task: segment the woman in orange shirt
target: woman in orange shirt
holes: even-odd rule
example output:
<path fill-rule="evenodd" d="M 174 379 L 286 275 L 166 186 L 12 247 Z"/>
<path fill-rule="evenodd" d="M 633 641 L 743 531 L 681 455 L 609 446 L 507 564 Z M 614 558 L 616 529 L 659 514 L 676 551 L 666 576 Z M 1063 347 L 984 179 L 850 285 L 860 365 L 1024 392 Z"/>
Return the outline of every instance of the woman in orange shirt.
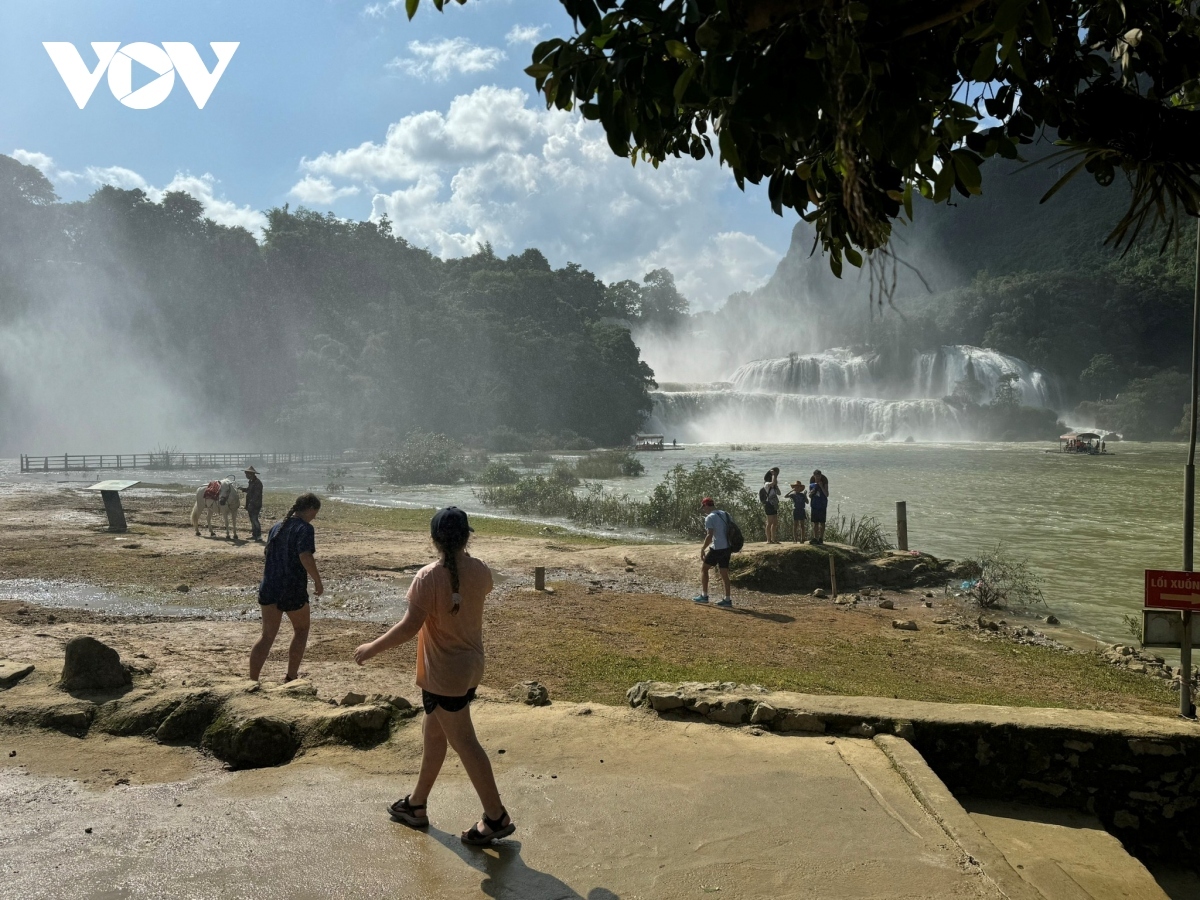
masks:
<path fill-rule="evenodd" d="M 466 513 L 454 506 L 437 511 L 431 521 L 431 536 L 441 559 L 420 570 L 407 593 L 408 609 L 401 621 L 376 640 L 359 646 L 353 656 L 360 665 L 375 655 L 417 637 L 417 685 L 421 687 L 425 712 L 423 756 L 417 783 L 411 794 L 387 807 L 392 817 L 413 827 L 424 828 L 430 825 L 425 803 L 442 767 L 449 744 L 458 755 L 484 807 L 483 819 L 460 836 L 464 843 L 484 845 L 513 833 L 516 828 L 501 801 L 490 762 L 475 733 L 469 707 L 484 672 L 485 663 L 482 640 L 483 604 L 494 583 L 488 566 L 465 552 L 471 531 Z"/>

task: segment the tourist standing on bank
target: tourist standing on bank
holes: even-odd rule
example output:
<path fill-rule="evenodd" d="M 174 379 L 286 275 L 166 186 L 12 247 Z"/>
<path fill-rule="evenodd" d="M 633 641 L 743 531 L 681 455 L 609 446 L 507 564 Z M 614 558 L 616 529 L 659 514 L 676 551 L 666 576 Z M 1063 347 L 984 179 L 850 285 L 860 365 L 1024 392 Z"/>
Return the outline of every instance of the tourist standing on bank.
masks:
<path fill-rule="evenodd" d="M 702 500 L 701 512 L 704 517 L 705 536 L 700 552 L 702 563 L 702 591 L 692 601 L 705 604 L 709 602 L 709 573 L 711 568 L 717 568 L 724 588 L 724 598 L 716 603 L 718 607 L 727 608 L 732 607 L 729 571 L 731 552 L 728 536 L 729 517 L 727 513 L 716 509 L 714 501 L 707 497 Z"/>
<path fill-rule="evenodd" d="M 286 682 L 297 679 L 305 650 L 310 626 L 310 613 L 307 581 L 311 577 L 316 597 L 323 595 L 323 583 L 315 561 L 315 530 L 311 524 L 320 510 L 321 501 L 311 492 L 299 496 L 283 520 L 272 526 L 264 552 L 264 575 L 260 584 L 258 600 L 262 614 L 262 635 L 251 650 L 249 667 L 251 680 L 257 680 L 276 638 L 284 613 L 293 626 L 293 637 L 290 645 Z"/>
<path fill-rule="evenodd" d="M 778 482 L 779 468 L 775 467 L 767 472 L 764 477 L 764 486 L 760 489 L 759 498 L 763 508 L 766 522 L 765 527 L 767 543 L 779 543 L 778 536 L 778 510 L 781 494 Z"/>
<path fill-rule="evenodd" d="M 827 479 L 819 470 L 815 470 L 810 480 L 809 489 L 809 500 L 813 530 L 813 537 L 808 543 L 819 545 L 824 543 L 829 492 Z"/>
<path fill-rule="evenodd" d="M 262 508 L 263 484 L 257 477 L 258 473 L 254 467 L 250 467 L 243 471 L 248 480 L 248 485 L 244 488 L 239 487 L 238 490 L 246 494 L 245 503 L 246 512 L 251 524 L 251 541 L 261 542 L 261 528 L 259 516 Z"/>
<path fill-rule="evenodd" d="M 483 806 L 483 818 L 460 836 L 464 843 L 484 846 L 517 830 L 501 801 L 491 764 L 475 733 L 469 709 L 485 669 L 482 629 L 484 601 L 494 585 L 489 567 L 466 552 L 471 531 L 466 513 L 454 506 L 436 511 L 429 528 L 439 560 L 424 567 L 416 576 L 407 593 L 408 609 L 403 618 L 382 636 L 355 649 L 354 657 L 359 666 L 382 651 L 404 644 L 416 636 L 416 683 L 421 687 L 424 711 L 423 756 L 414 791 L 387 807 L 391 816 L 416 829 L 428 827 L 427 800 L 445 760 L 448 745 L 456 751 Z"/>
<path fill-rule="evenodd" d="M 807 519 L 806 508 L 808 501 L 807 491 L 801 481 L 795 481 L 790 485 L 791 489 L 785 496 L 793 501 L 793 513 L 792 524 L 793 542 L 804 542 L 807 538 Z"/>

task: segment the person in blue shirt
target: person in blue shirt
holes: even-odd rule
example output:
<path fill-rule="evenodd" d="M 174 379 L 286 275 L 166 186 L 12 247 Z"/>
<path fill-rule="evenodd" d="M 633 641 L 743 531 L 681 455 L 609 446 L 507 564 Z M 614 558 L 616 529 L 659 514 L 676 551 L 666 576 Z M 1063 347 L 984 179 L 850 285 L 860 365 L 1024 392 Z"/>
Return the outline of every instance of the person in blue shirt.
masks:
<path fill-rule="evenodd" d="M 264 575 L 259 587 L 258 601 L 262 611 L 262 633 L 250 653 L 250 678 L 257 681 L 274 642 L 285 613 L 294 627 L 285 682 L 297 679 L 306 646 L 310 625 L 308 578 L 312 578 L 315 597 L 323 595 L 323 583 L 315 561 L 315 532 L 312 523 L 321 508 L 321 500 L 310 492 L 299 496 L 285 517 L 271 528 L 264 552 Z"/>
<path fill-rule="evenodd" d="M 808 543 L 819 545 L 823 544 L 826 522 L 829 491 L 827 478 L 819 470 L 815 470 L 810 480 L 809 489 L 809 499 L 813 532 L 813 537 Z"/>
<path fill-rule="evenodd" d="M 724 587 L 724 598 L 716 602 L 716 606 L 724 608 L 731 607 L 729 566 L 732 554 L 727 533 L 729 518 L 726 512 L 716 509 L 714 501 L 706 496 L 702 502 L 701 511 L 704 516 L 704 524 L 706 535 L 700 553 L 702 564 L 702 593 L 694 598 L 693 602 L 705 604 L 709 602 L 708 589 L 710 568 L 717 567 Z"/>
<path fill-rule="evenodd" d="M 807 521 L 806 506 L 808 502 L 808 496 L 802 481 L 797 481 L 790 484 L 791 490 L 784 496 L 791 499 L 793 503 L 793 515 L 792 526 L 793 542 L 803 542 L 807 540 Z"/>

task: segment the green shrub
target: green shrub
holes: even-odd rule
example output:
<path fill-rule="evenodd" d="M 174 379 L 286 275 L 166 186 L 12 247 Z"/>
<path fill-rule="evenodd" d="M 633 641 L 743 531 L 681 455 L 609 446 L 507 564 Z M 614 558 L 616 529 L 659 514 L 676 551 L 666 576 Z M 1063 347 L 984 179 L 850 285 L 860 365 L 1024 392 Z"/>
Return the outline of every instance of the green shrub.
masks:
<path fill-rule="evenodd" d="M 479 477 L 480 483 L 486 485 L 501 485 L 514 484 L 520 480 L 519 474 L 508 465 L 504 463 L 493 461 L 484 468 Z"/>
<path fill-rule="evenodd" d="M 830 542 L 852 545 L 865 553 L 879 553 L 891 550 L 894 546 L 889 539 L 882 525 L 876 518 L 869 516 L 858 518 L 852 516 L 848 519 L 840 513 L 840 508 L 837 514 L 829 518 L 826 524 L 825 539 Z"/>
<path fill-rule="evenodd" d="M 594 452 L 578 460 L 575 466 L 576 474 L 581 478 L 597 478 L 602 479 L 620 477 L 618 476 L 635 477 L 644 474 L 645 467 L 631 450 L 604 450 Z"/>
<path fill-rule="evenodd" d="M 645 515 L 645 526 L 681 535 L 699 538 L 705 534 L 699 505 L 704 497 L 711 497 L 718 508 L 726 511 L 738 524 L 747 541 L 765 540 L 765 521 L 756 494 L 746 485 L 744 475 L 735 469 L 731 460 L 715 456 L 710 460 L 699 460 L 689 469 L 680 463 L 669 470 L 649 498 Z"/>
<path fill-rule="evenodd" d="M 572 488 L 578 485 L 580 481 L 573 466 L 569 463 L 560 460 L 555 462 L 547 478 L 548 482 L 568 488 Z"/>
<path fill-rule="evenodd" d="M 1030 569 L 1026 560 L 1017 560 L 1007 555 L 999 544 L 995 550 L 972 562 L 978 566 L 980 574 L 969 589 L 969 595 L 980 608 L 986 610 L 1003 609 L 1013 605 L 1022 607 L 1045 603 L 1041 588 L 1041 578 Z"/>
<path fill-rule="evenodd" d="M 400 448 L 383 454 L 377 467 L 384 482 L 391 484 L 453 484 L 462 479 L 465 474 L 463 446 L 443 434 L 414 432 L 409 434 Z"/>

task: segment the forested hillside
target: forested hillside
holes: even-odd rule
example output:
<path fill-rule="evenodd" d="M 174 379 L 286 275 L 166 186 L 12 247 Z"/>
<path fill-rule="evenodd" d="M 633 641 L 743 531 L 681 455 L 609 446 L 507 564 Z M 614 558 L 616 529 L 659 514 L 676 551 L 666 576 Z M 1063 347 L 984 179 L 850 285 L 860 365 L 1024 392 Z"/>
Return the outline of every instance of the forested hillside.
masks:
<path fill-rule="evenodd" d="M 985 195 L 945 207 L 917 204 L 915 224 L 899 229 L 895 245 L 899 257 L 921 274 L 900 265 L 890 304 L 867 278 L 850 269 L 839 282 L 819 255 L 810 256 L 813 234 L 802 222 L 795 230 L 791 247 L 770 283 L 754 293 L 734 295 L 721 311 L 695 320 L 700 329 L 730 342 L 759 346 L 765 356 L 843 345 L 870 345 L 882 351 L 961 343 L 979 345 L 1021 357 L 1054 375 L 1062 391 L 1064 416 L 1077 422 L 1123 431 L 1130 436 L 1168 438 L 1179 423 L 1187 387 L 1195 245 L 1195 222 L 1185 219 L 1180 240 L 1160 256 L 1161 237 L 1149 236 L 1123 255 L 1103 242 L 1127 205 L 1129 192 L 1119 184 L 1103 190 L 1089 177 L 1079 177 L 1042 205 L 1038 202 L 1062 170 L 991 161 L 1003 173 L 986 181 Z"/>
<path fill-rule="evenodd" d="M 536 249 L 502 260 L 485 247 L 472 257 L 444 261 L 392 234 L 388 223 L 351 222 L 302 210 L 273 209 L 260 244 L 248 232 L 207 221 L 197 200 L 178 192 L 152 203 L 142 191 L 103 187 L 82 203 L 60 203 L 39 171 L 0 155 L 0 345 L 26 354 L 26 364 L 0 367 L 0 414 L 8 453 L 40 439 L 24 396 L 38 384 L 58 378 L 66 394 L 75 385 L 102 378 L 123 358 L 139 359 L 138 381 L 101 396 L 115 410 L 163 396 L 194 409 L 197 420 L 212 423 L 205 446 L 382 447 L 417 429 L 487 442 L 490 433 L 534 435 L 564 444 L 619 443 L 640 428 L 653 376 L 620 320 L 650 306 L 670 273 L 658 273 L 655 284 L 608 286 L 574 264 L 555 271 Z M 41 334 L 69 320 L 87 323 L 75 340 L 56 337 L 38 354 L 29 350 Z"/>

